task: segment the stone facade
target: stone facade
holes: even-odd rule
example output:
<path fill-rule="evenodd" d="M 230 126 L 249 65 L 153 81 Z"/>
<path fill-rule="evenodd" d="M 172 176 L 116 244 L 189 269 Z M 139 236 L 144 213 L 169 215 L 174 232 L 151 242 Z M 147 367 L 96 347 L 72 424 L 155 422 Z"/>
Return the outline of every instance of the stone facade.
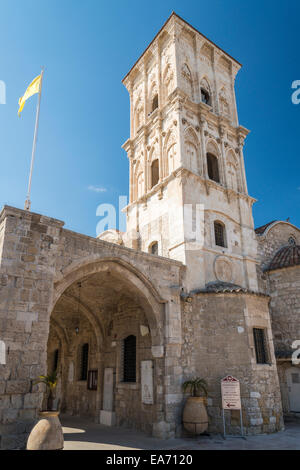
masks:
<path fill-rule="evenodd" d="M 276 269 L 269 269 L 271 262 L 280 250 L 288 250 L 292 245 L 300 247 L 300 230 L 287 221 L 274 221 L 261 230 L 257 229 L 258 251 L 262 263 L 258 268 L 258 277 L 261 291 L 270 294 L 270 310 L 272 327 L 280 384 L 284 414 L 300 414 L 300 370 L 299 364 L 292 364 L 293 353 L 297 359 L 296 351 L 300 349 L 300 264 L 295 264 L 298 260 L 286 259 L 282 266 L 278 265 Z M 294 374 L 295 380 L 299 377 L 299 382 L 292 383 L 292 374 Z M 299 397 L 294 399 L 294 395 Z"/>
<path fill-rule="evenodd" d="M 248 131 L 238 124 L 234 87 L 234 80 L 240 64 L 173 13 L 154 40 L 123 81 L 130 94 L 131 137 L 124 145 L 130 160 L 130 202 L 127 208 L 127 232 L 123 233 L 111 229 L 95 238 L 65 230 L 63 222 L 41 215 L 5 206 L 0 214 L 0 340 L 4 342 L 5 358 L 0 361 L 0 422 L 1 448 L 22 448 L 37 416 L 37 412 L 46 402 L 43 385 L 34 385 L 35 377 L 57 369 L 59 378 L 55 403 L 63 413 L 88 416 L 93 421 L 136 428 L 162 438 L 182 435 L 182 412 L 185 400 L 182 390 L 183 381 L 195 376 L 206 378 L 208 385 L 209 431 L 223 432 L 220 381 L 227 373 L 240 379 L 244 426 L 248 434 L 277 431 L 283 428 L 282 406 L 269 307 L 270 297 L 273 327 L 278 335 L 283 334 L 285 344 L 291 339 L 278 313 L 284 301 L 285 286 L 298 290 L 293 274 L 288 277 L 272 278 L 263 271 L 273 250 L 287 237 L 273 241 L 255 234 L 252 215 L 253 198 L 248 196 L 243 157 L 243 143 Z M 263 330 L 267 360 L 258 362 L 253 329 Z M 226 415 L 228 432 L 238 432 L 238 418 L 233 411 Z M 292 301 L 289 313 L 294 329 L 298 328 L 296 303 Z M 298 238 L 298 229 L 291 226 Z"/>

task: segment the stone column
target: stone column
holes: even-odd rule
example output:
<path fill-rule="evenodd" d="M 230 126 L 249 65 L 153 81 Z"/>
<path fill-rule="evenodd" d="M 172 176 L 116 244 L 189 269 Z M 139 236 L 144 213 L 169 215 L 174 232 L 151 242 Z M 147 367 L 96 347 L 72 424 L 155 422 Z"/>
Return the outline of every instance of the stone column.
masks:
<path fill-rule="evenodd" d="M 219 114 L 219 105 L 218 90 L 217 86 L 216 69 L 216 62 L 218 57 L 218 53 L 213 48 L 212 57 L 212 63 L 214 82 L 214 88 L 215 102 L 214 109 L 215 113 Z"/>
<path fill-rule="evenodd" d="M 244 162 L 243 150 L 244 140 L 242 136 L 240 134 L 238 137 L 238 147 L 239 159 L 241 175 L 242 185 L 242 192 L 245 192 L 243 193 L 248 194 L 247 184 L 246 179 L 245 169 Z"/>
<path fill-rule="evenodd" d="M 129 200 L 131 204 L 134 201 L 135 197 L 134 191 L 135 191 L 134 177 L 134 173 L 133 160 L 131 148 L 128 152 L 129 164 L 129 177 L 130 181 L 129 196 Z"/>
<path fill-rule="evenodd" d="M 144 123 L 145 125 L 147 121 L 148 107 L 148 80 L 147 78 L 146 63 L 144 59 L 143 66 L 143 73 L 144 91 Z"/>
<path fill-rule="evenodd" d="M 181 428 L 182 398 L 183 400 L 182 385 L 182 370 L 180 363 L 182 342 L 181 319 L 181 309 L 179 292 L 175 292 L 171 297 L 166 305 L 165 318 L 165 346 L 160 352 L 159 347 L 152 347 L 152 354 L 156 357 L 163 357 L 164 362 L 163 383 L 164 402 L 163 415 L 163 420 L 154 424 L 153 429 L 153 435 L 157 437 L 166 438 L 173 437 L 180 434 Z"/>
<path fill-rule="evenodd" d="M 129 90 L 130 100 L 130 139 L 133 139 L 134 133 L 134 120 L 133 103 L 133 84 L 134 83 L 130 82 Z"/>
<path fill-rule="evenodd" d="M 199 118 L 199 119 L 201 138 L 201 148 L 202 160 L 203 176 L 206 180 L 208 177 L 207 162 L 206 153 L 205 134 L 206 120 L 202 117 Z"/>
<path fill-rule="evenodd" d="M 220 140 L 221 148 L 221 163 L 222 161 L 221 167 L 223 175 L 223 183 L 225 188 L 229 187 L 228 186 L 226 168 L 226 160 L 224 144 L 225 128 L 225 127 L 221 125 L 219 129 Z"/>
<path fill-rule="evenodd" d="M 148 191 L 150 186 L 149 183 L 149 167 L 148 156 L 147 141 L 147 137 L 145 132 L 144 135 L 143 143 L 144 161 L 144 192 L 146 195 Z"/>

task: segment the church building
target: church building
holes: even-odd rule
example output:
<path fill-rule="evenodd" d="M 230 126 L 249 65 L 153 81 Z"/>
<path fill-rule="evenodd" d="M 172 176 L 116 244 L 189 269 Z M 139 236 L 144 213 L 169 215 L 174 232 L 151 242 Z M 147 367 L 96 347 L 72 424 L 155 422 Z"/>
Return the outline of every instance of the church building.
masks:
<path fill-rule="evenodd" d="M 285 416 L 300 415 L 300 311 L 300 230 L 288 221 L 274 221 L 255 230 L 252 209 L 255 199 L 248 194 L 243 149 L 248 130 L 239 124 L 235 91 L 235 79 L 241 64 L 173 12 L 161 29 L 122 81 L 130 97 L 130 136 L 123 146 L 129 159 L 129 203 L 125 209 L 127 222 L 126 232 L 110 229 L 94 238 L 65 229 L 63 222 L 43 215 L 7 206 L 3 207 L 0 219 L 0 449 L 22 449 L 45 399 L 43 386 L 33 384 L 37 376 L 57 370 L 59 378 L 55 403 L 63 414 L 88 417 L 91 421 L 111 426 L 130 427 L 163 439 L 183 435 L 182 412 L 187 395 L 183 393 L 182 385 L 185 380 L 195 377 L 204 378 L 208 385 L 207 409 L 209 418 L 209 433 L 223 432 L 221 389 L 221 380 L 228 374 L 240 380 L 243 422 L 247 434 L 272 433 L 283 429 Z M 226 426 L 229 433 L 239 433 L 240 412 L 226 412 Z"/>

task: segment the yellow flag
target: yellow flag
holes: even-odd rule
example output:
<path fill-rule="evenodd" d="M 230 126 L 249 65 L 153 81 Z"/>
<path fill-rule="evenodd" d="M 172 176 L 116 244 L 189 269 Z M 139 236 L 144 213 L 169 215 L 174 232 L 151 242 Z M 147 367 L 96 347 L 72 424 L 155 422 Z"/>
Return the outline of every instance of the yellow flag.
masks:
<path fill-rule="evenodd" d="M 20 114 L 22 111 L 25 103 L 28 98 L 37 93 L 39 93 L 40 89 L 41 77 L 41 75 L 38 75 L 31 83 L 28 87 L 24 95 L 20 98 L 18 102 L 19 106 L 18 114 L 20 117 Z"/>

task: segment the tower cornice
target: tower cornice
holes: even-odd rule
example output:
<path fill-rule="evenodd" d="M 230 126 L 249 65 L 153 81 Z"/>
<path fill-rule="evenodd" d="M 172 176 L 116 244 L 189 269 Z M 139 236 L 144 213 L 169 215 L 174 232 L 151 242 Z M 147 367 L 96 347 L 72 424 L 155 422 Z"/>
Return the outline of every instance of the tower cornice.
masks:
<path fill-rule="evenodd" d="M 139 65 L 141 61 L 150 50 L 157 46 L 155 43 L 160 37 L 168 26 L 172 26 L 172 22 L 178 21 L 187 28 L 195 33 L 199 37 L 210 44 L 213 48 L 217 50 L 218 54 L 227 58 L 233 66 L 232 71 L 233 76 L 235 77 L 242 64 L 235 59 L 203 34 L 182 18 L 173 11 L 169 17 L 158 32 L 154 38 L 134 64 L 130 70 L 123 79 L 122 82 L 128 90 L 131 79 L 129 78 L 133 79 L 132 74 Z M 176 40 L 176 36 L 174 39 Z"/>

